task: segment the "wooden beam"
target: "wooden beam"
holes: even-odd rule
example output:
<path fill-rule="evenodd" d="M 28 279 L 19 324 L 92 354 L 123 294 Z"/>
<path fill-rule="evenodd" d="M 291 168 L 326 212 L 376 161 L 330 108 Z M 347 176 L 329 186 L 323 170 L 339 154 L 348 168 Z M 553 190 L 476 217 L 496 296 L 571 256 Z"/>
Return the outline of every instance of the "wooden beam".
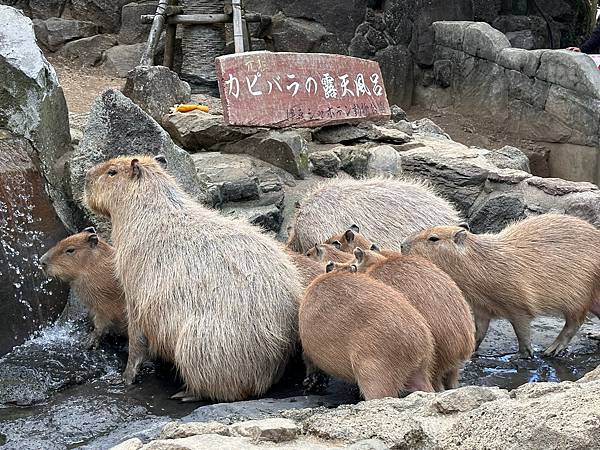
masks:
<path fill-rule="evenodd" d="M 242 18 L 241 5 L 241 0 L 232 0 L 233 15 L 233 19 L 234 41 L 235 53 L 244 53 L 244 39 Z"/>
<path fill-rule="evenodd" d="M 180 15 L 169 16 L 166 21 L 167 24 L 182 25 L 206 25 L 217 24 L 232 23 L 232 16 L 227 14 L 184 14 Z M 246 14 L 242 17 L 248 22 L 261 22 L 261 14 L 251 13 L 253 14 Z M 153 23 L 154 15 L 141 15 L 141 23 Z"/>
<path fill-rule="evenodd" d="M 173 24 L 168 24 L 166 28 L 165 43 L 165 47 L 163 59 L 163 65 L 171 69 L 173 68 L 176 42 L 176 37 L 177 25 Z M 177 0 L 169 0 L 169 8 L 173 8 Z M 180 7 L 176 7 L 180 9 Z"/>
<path fill-rule="evenodd" d="M 159 0 L 156 12 L 153 18 L 152 25 L 148 38 L 147 45 L 139 64 L 148 66 L 153 65 L 153 62 L 156 46 L 159 40 L 165 21 L 165 14 L 168 2 L 168 0 Z"/>

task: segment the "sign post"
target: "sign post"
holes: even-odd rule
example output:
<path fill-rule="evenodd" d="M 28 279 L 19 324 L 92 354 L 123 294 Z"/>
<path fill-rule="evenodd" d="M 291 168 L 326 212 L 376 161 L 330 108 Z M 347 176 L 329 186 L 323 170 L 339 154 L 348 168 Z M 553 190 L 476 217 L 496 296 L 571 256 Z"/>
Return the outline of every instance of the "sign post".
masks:
<path fill-rule="evenodd" d="M 228 125 L 268 126 L 276 128 L 294 126 L 307 127 L 338 123 L 356 122 L 367 119 L 376 120 L 389 118 L 390 110 L 380 69 L 377 62 L 342 55 L 310 53 L 277 53 L 261 51 L 221 56 L 216 59 L 216 71 L 223 108 L 225 121 Z"/>

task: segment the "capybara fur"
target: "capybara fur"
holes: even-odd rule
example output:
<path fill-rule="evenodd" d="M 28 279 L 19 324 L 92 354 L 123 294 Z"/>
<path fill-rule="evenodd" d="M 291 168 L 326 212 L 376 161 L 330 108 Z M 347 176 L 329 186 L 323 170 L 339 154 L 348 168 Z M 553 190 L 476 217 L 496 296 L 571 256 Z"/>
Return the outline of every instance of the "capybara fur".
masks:
<path fill-rule="evenodd" d="M 152 355 L 174 363 L 185 382 L 189 397 L 220 401 L 233 401 L 263 394 L 280 376 L 297 343 L 297 309 L 302 290 L 300 275 L 281 245 L 247 222 L 226 217 L 195 202 L 165 170 L 166 160 L 162 157 L 133 156 L 115 158 L 92 168 L 86 176 L 85 199 L 90 209 L 111 219 L 117 275 L 124 289 L 129 319 L 130 354 L 123 378 L 127 384 L 133 381 L 144 356 L 143 336 Z"/>
<path fill-rule="evenodd" d="M 350 261 L 354 258 L 352 255 L 338 248 L 331 244 L 320 244 L 316 243 L 312 248 L 305 252 L 305 255 L 312 260 L 320 263 L 325 262 L 332 261 L 342 263 Z"/>
<path fill-rule="evenodd" d="M 466 228 L 442 226 L 431 228 L 415 234 L 405 241 L 402 252 L 427 258 L 451 276 L 463 292 L 475 315 L 477 348 L 485 336 L 491 319 L 506 318 L 511 322 L 519 343 L 519 352 L 524 356 L 531 356 L 533 352 L 530 340 L 530 322 L 534 317 L 544 315 L 563 315 L 566 321 L 564 327 L 556 339 L 544 352 L 546 356 L 555 356 L 564 351 L 589 312 L 600 315 L 600 254 L 598 250 L 600 231 L 586 221 L 571 216 L 555 214 L 544 214 L 513 223 L 497 234 L 472 234 Z"/>
<path fill-rule="evenodd" d="M 408 235 L 419 230 L 437 225 L 453 225 L 460 222 L 459 214 L 451 204 L 434 193 L 432 189 L 420 182 L 390 178 L 377 178 L 365 179 L 335 178 L 319 186 L 304 199 L 296 210 L 292 233 L 288 241 L 288 246 L 298 252 L 306 252 L 316 243 L 321 243 L 353 224 L 358 224 L 365 236 L 385 248 L 399 251 L 402 242 Z"/>
<path fill-rule="evenodd" d="M 312 281 L 323 273 L 325 264 L 312 259 L 305 255 L 286 249 L 286 252 L 296 267 L 301 277 L 303 287 L 306 288 Z"/>
<path fill-rule="evenodd" d="M 432 375 L 432 384 L 436 390 L 450 389 L 458 387 L 459 372 L 466 360 L 470 359 L 475 347 L 475 327 L 471 311 L 461 291 L 451 277 L 425 258 L 389 252 L 386 257 L 379 253 L 358 247 L 353 251 L 356 259 L 352 262 L 356 267 L 358 273 L 363 273 L 394 288 L 404 296 L 408 302 L 418 310 L 429 325 L 433 336 L 435 347 Z"/>
<path fill-rule="evenodd" d="M 310 284 L 300 304 L 299 321 L 300 335 L 307 367 L 307 377 L 311 376 L 313 370 L 317 368 L 334 377 L 357 384 L 365 399 L 396 397 L 405 392 L 420 390 L 429 392 L 433 390 L 430 381 L 430 373 L 433 354 L 433 339 L 427 323 L 417 310 L 413 307 L 394 289 L 363 274 L 333 272 L 320 275 Z"/>
<path fill-rule="evenodd" d="M 366 237 L 361 234 L 358 226 L 354 224 L 343 233 L 331 237 L 324 243 L 332 245 L 343 252 L 352 253 L 355 248 L 360 247 L 364 249 L 369 249 L 372 244 Z"/>
<path fill-rule="evenodd" d="M 94 327 L 86 342 L 87 348 L 96 348 L 104 334 L 111 332 L 117 335 L 127 336 L 127 321 L 125 301 L 123 291 L 115 274 L 114 265 L 114 248 L 98 236 L 94 229 L 90 227 L 81 232 L 63 239 L 48 251 L 39 259 L 44 271 L 47 275 L 68 283 L 78 299 L 89 311 Z"/>

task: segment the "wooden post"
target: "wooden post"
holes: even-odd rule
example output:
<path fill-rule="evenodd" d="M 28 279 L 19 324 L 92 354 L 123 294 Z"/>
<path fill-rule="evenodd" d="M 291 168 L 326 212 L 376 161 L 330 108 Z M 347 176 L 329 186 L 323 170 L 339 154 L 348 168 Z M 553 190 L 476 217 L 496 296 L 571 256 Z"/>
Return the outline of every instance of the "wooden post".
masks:
<path fill-rule="evenodd" d="M 242 18 L 241 5 L 241 0 L 232 0 L 233 16 L 234 43 L 235 49 L 235 53 L 244 53 L 244 38 Z"/>
<path fill-rule="evenodd" d="M 162 31 L 165 21 L 165 14 L 168 0 L 159 0 L 156 12 L 148 38 L 147 45 L 139 64 L 147 66 L 153 65 L 154 53 Z"/>
<path fill-rule="evenodd" d="M 177 26 L 178 25 L 167 22 L 166 34 L 165 41 L 165 48 L 164 52 L 163 65 L 171 69 L 173 68 L 175 48 Z M 169 5 L 174 6 L 177 0 L 169 0 Z"/>

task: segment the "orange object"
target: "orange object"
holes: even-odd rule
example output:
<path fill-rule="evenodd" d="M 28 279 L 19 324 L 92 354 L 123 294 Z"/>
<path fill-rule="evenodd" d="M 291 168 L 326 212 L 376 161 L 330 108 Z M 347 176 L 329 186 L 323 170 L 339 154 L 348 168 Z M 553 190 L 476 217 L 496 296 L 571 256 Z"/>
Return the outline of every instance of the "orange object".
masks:
<path fill-rule="evenodd" d="M 179 112 L 187 112 L 195 110 L 199 110 L 208 113 L 209 111 L 209 107 L 205 105 L 193 104 L 180 104 L 175 106 L 175 110 Z"/>

